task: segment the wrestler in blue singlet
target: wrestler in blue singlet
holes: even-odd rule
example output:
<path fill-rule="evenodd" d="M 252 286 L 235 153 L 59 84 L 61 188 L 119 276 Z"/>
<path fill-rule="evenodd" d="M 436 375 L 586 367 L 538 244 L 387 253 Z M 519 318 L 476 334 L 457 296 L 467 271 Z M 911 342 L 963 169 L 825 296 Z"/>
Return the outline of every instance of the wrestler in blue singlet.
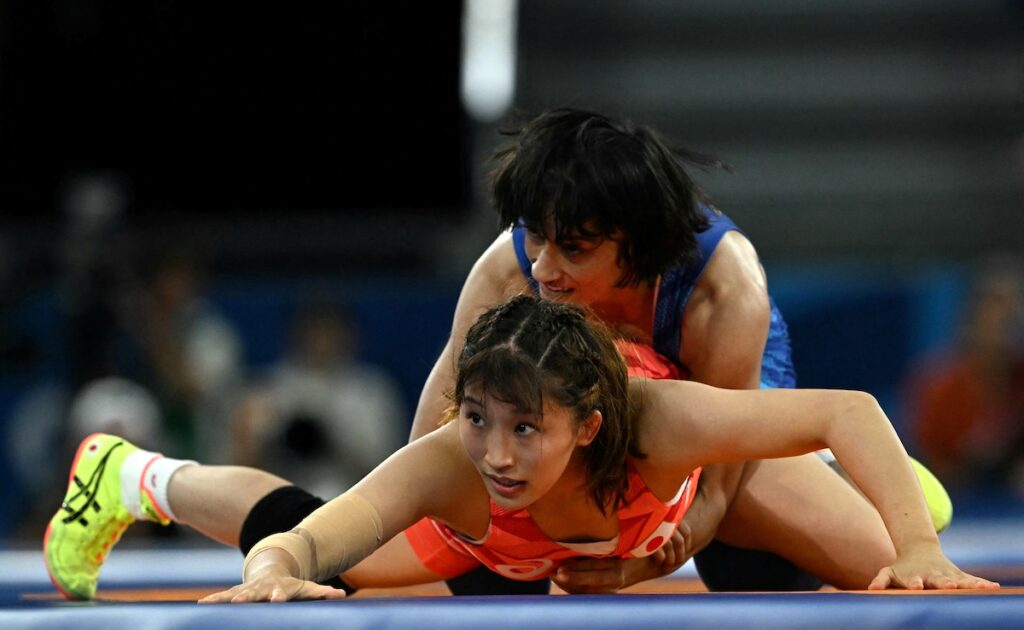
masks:
<path fill-rule="evenodd" d="M 717 210 L 705 205 L 703 208 L 709 221 L 708 229 L 696 235 L 698 243 L 698 257 L 694 264 L 672 267 L 662 275 L 655 308 L 653 339 L 653 347 L 660 354 L 679 364 L 679 353 L 682 335 L 682 321 L 690 295 L 722 237 L 729 231 L 734 230 L 742 232 L 729 218 Z M 793 367 L 788 329 L 780 311 L 769 295 L 771 311 L 769 332 L 762 360 L 761 373 L 761 388 L 794 388 L 796 384 L 796 375 Z M 521 269 L 533 290 L 537 291 L 537 285 L 532 276 L 531 265 L 525 250 L 525 228 L 520 226 L 513 229 L 513 245 Z"/>

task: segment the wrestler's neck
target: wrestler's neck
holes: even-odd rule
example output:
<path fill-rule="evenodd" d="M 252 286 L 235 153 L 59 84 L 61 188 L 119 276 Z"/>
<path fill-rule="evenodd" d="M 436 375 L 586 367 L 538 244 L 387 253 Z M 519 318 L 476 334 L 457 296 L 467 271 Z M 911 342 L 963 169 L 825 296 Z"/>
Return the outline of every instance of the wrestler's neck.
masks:
<path fill-rule="evenodd" d="M 652 340 L 654 314 L 659 283 L 642 282 L 636 286 L 613 287 L 599 300 L 589 305 L 596 315 L 618 333 L 631 340 L 650 344 Z"/>

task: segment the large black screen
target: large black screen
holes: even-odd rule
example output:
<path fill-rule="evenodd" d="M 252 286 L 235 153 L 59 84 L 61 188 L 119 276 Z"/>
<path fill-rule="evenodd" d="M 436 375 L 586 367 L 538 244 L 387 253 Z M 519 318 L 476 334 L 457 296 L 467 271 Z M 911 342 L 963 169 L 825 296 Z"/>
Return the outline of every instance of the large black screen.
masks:
<path fill-rule="evenodd" d="M 77 173 L 107 170 L 122 174 L 133 190 L 129 212 L 137 216 L 214 211 L 224 213 L 268 213 L 335 210 L 356 214 L 387 208 L 459 209 L 467 195 L 463 118 L 458 96 L 461 2 L 366 2 L 264 3 L 176 2 L 172 0 L 15 0 L 0 10 L 0 212 L 14 216 L 56 213 L 60 188 Z"/>

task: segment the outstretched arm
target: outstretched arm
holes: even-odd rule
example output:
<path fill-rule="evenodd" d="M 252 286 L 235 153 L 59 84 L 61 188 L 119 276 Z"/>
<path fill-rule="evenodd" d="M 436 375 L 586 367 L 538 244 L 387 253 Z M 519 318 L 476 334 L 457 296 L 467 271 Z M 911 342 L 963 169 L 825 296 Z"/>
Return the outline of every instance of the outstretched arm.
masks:
<path fill-rule="evenodd" d="M 634 392 L 643 397 L 640 446 L 649 456 L 652 465 L 680 476 L 701 464 L 792 456 L 828 447 L 880 513 L 897 553 L 897 563 L 882 571 L 871 587 L 903 586 L 909 588 L 972 588 L 997 586 L 991 582 L 962 573 L 943 556 L 916 476 L 898 436 L 874 397 L 862 392 L 823 390 L 772 390 L 734 391 L 675 381 L 647 381 L 634 383 Z"/>
<path fill-rule="evenodd" d="M 201 603 L 235 603 L 257 601 L 286 601 L 290 599 L 316 599 L 344 597 L 345 593 L 317 583 L 342 573 L 364 559 L 386 542 L 427 515 L 456 524 L 474 509 L 464 501 L 474 482 L 479 486 L 479 479 L 460 446 L 456 425 L 452 424 L 398 451 L 350 490 L 316 510 L 289 532 L 272 535 L 259 542 L 247 555 L 243 570 L 243 584 L 204 598 Z"/>

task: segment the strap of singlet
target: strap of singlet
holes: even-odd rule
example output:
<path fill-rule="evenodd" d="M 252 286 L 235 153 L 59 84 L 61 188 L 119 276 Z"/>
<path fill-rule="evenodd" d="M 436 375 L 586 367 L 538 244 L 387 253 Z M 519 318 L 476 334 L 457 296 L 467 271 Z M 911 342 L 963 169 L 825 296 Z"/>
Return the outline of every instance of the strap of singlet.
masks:
<path fill-rule="evenodd" d="M 532 275 L 532 265 L 527 255 L 525 248 L 526 229 L 521 225 L 516 225 L 512 230 L 512 237 L 514 250 L 521 270 L 535 294 L 538 290 L 538 284 Z"/>
<path fill-rule="evenodd" d="M 686 266 L 681 265 L 671 268 L 662 275 L 655 310 L 653 338 L 653 346 L 662 355 L 677 363 L 680 349 L 682 319 L 685 307 L 695 285 L 702 274 L 720 240 L 727 232 L 739 229 L 728 217 L 710 206 L 701 205 L 709 221 L 709 229 L 697 234 L 698 250 L 698 257 L 694 264 Z"/>

